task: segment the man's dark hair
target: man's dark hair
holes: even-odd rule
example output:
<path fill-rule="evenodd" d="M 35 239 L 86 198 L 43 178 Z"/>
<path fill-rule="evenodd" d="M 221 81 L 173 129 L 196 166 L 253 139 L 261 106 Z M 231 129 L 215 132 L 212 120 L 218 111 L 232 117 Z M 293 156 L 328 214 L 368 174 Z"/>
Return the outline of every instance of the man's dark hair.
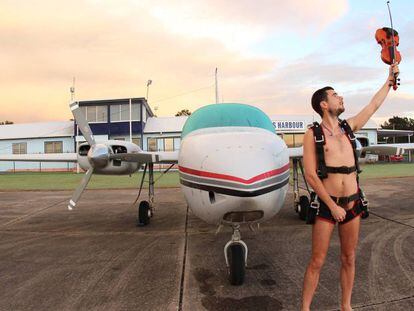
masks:
<path fill-rule="evenodd" d="M 327 100 L 327 92 L 325 91 L 332 90 L 333 90 L 333 88 L 329 86 L 327 86 L 325 87 L 320 89 L 313 93 L 311 101 L 313 109 L 322 117 L 323 117 L 323 112 L 321 108 L 320 103 Z"/>

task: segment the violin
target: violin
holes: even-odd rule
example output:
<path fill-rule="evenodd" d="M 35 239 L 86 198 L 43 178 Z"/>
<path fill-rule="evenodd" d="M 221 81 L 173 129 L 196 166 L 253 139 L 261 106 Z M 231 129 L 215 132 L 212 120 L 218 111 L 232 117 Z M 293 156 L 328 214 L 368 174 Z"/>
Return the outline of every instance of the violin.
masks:
<path fill-rule="evenodd" d="M 401 54 L 396 48 L 399 44 L 399 37 L 397 31 L 387 27 L 382 28 L 377 30 L 375 34 L 375 38 L 378 44 L 380 44 L 382 48 L 381 53 L 381 58 L 385 64 L 391 65 L 395 62 L 400 64 L 401 58 Z"/>
<path fill-rule="evenodd" d="M 387 3 L 391 24 L 391 28 L 385 27 L 377 30 L 375 34 L 375 38 L 378 44 L 380 44 L 382 48 L 381 53 L 381 58 L 383 62 L 389 65 L 395 64 L 395 63 L 399 64 L 401 60 L 401 55 L 397 48 L 399 44 L 399 39 L 398 32 L 393 29 L 391 13 L 389 5 L 389 0 Z M 400 79 L 397 78 L 398 74 L 394 74 L 394 80 L 391 85 L 395 91 L 398 87 Z"/>

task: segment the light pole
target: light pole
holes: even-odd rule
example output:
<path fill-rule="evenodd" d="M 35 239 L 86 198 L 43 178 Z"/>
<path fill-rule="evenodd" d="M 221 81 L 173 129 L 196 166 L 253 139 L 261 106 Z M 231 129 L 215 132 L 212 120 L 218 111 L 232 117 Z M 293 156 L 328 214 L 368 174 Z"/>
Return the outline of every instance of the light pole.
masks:
<path fill-rule="evenodd" d="M 148 97 L 149 91 L 149 87 L 152 83 L 152 81 L 150 78 L 147 82 L 146 88 L 147 86 L 146 94 L 146 98 L 148 104 Z"/>
<path fill-rule="evenodd" d="M 71 98 L 71 102 L 72 104 L 75 100 L 75 77 L 73 77 L 73 82 L 71 87 L 70 88 Z M 76 125 L 76 129 L 75 146 L 75 152 L 77 152 L 79 143 L 78 144 L 78 139 L 77 141 L 79 134 L 79 127 L 77 123 Z M 76 171 L 78 175 L 80 171 L 80 167 L 78 162 L 76 165 Z M 76 124 L 76 121 L 75 122 Z"/>

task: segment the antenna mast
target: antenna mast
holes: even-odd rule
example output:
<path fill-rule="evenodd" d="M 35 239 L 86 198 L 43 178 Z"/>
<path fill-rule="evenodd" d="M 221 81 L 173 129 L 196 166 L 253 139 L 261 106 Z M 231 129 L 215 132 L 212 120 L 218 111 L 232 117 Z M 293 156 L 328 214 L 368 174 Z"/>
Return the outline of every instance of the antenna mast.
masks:
<path fill-rule="evenodd" d="M 73 82 L 71 87 L 70 88 L 71 98 L 71 102 L 74 102 L 75 98 L 75 77 L 73 77 Z"/>

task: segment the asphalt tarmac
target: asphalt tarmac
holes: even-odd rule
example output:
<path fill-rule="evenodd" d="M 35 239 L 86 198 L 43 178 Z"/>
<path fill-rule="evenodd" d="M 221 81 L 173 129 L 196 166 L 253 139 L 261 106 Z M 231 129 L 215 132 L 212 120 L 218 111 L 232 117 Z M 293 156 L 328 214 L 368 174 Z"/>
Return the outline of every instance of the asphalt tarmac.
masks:
<path fill-rule="evenodd" d="M 232 232 L 225 228 L 216 235 L 216 227 L 205 224 L 189 212 L 179 188 L 156 190 L 156 213 L 149 226 L 136 227 L 136 208 L 131 206 L 137 191 L 125 190 L 98 190 L 86 191 L 74 211 L 68 212 L 66 208 L 71 191 L 38 191 L 0 192 L 0 310 L 299 310 L 303 276 L 310 254 L 311 226 L 304 224 L 293 210 L 291 192 L 287 197 L 284 207 L 278 215 L 255 232 L 242 227 L 242 238 L 249 247 L 248 265 L 244 286 L 231 286 L 227 279 L 223 248 Z M 414 310 L 414 178 L 396 178 L 365 181 L 363 186 L 370 200 L 371 216 L 362 222 L 357 258 L 357 271 L 352 303 L 355 310 Z M 313 310 L 338 310 L 340 298 L 339 273 L 339 239 L 335 232 L 313 304 Z"/>

